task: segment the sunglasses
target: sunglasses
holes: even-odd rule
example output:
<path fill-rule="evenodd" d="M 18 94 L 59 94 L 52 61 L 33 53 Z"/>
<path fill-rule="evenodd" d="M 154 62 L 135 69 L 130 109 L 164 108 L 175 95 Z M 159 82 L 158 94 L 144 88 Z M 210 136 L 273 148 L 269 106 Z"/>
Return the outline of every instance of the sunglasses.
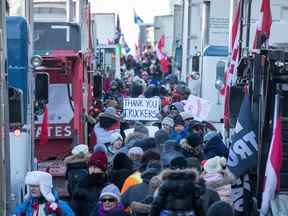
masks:
<path fill-rule="evenodd" d="M 106 202 L 114 202 L 117 200 L 113 198 L 104 198 L 100 200 L 102 201 L 101 202 L 105 203 Z"/>

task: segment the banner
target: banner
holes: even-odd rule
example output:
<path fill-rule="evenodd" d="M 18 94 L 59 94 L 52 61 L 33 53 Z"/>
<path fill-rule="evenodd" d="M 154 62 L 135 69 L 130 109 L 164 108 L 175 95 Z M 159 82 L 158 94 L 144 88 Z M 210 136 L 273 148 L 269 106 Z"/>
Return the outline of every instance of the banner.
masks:
<path fill-rule="evenodd" d="M 186 113 L 187 112 L 192 113 L 194 119 L 201 121 L 206 120 L 210 112 L 212 105 L 213 104 L 209 101 L 196 96 L 190 95 L 188 99 L 185 103 L 184 109 Z"/>
<path fill-rule="evenodd" d="M 158 118 L 160 110 L 160 99 L 158 98 L 124 98 L 123 103 L 123 111 L 124 119 L 127 120 L 140 120 L 153 121 L 158 120 Z"/>
<path fill-rule="evenodd" d="M 232 143 L 229 149 L 229 154 L 227 164 L 227 166 L 230 170 L 235 176 L 237 178 L 247 173 L 247 171 L 253 168 L 257 165 L 258 147 L 256 134 L 253 130 L 250 101 L 249 95 L 246 95 L 243 100 L 240 110 L 239 116 L 236 124 L 235 133 L 232 137 Z"/>

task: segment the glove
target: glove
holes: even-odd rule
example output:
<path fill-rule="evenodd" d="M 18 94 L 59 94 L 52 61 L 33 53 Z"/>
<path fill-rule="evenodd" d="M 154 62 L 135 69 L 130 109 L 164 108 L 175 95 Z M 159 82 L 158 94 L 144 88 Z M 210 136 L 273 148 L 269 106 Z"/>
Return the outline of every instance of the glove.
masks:
<path fill-rule="evenodd" d="M 54 213 L 55 214 L 58 216 L 62 215 L 61 214 L 61 210 L 58 205 L 58 204 L 54 202 L 52 203 L 48 203 L 47 209 L 47 213 L 50 214 Z"/>

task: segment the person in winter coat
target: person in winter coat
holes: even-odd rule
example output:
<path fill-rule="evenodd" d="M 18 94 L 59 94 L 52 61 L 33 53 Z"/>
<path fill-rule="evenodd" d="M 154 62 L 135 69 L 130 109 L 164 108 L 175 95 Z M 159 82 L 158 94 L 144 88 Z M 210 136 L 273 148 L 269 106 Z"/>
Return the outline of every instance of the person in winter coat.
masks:
<path fill-rule="evenodd" d="M 114 157 L 112 161 L 112 165 L 109 171 L 109 181 L 114 184 L 120 189 L 121 189 L 127 177 L 131 175 L 133 172 L 133 163 L 128 157 L 125 153 L 119 152 Z"/>
<path fill-rule="evenodd" d="M 162 172 L 162 183 L 160 187 L 156 193 L 156 197 L 154 197 L 150 214 L 150 216 L 167 216 L 175 216 L 179 215 L 194 216 L 200 216 L 204 215 L 200 199 L 201 195 L 201 189 L 198 183 L 198 174 L 193 170 L 186 169 L 188 170 L 177 170 L 173 171 L 169 170 Z"/>
<path fill-rule="evenodd" d="M 202 150 L 202 139 L 200 135 L 194 133 L 190 133 L 187 137 L 181 140 L 180 143 L 181 150 L 184 156 L 188 158 L 190 157 L 194 157 L 198 158 L 199 161 L 203 160 L 204 158 Z"/>
<path fill-rule="evenodd" d="M 151 210 L 151 206 L 153 201 L 153 195 L 156 190 L 160 187 L 161 183 L 161 179 L 159 175 L 152 177 L 149 183 L 149 190 L 147 196 L 140 202 L 133 201 L 130 206 L 130 208 L 133 213 L 133 215 L 138 216 L 148 216 Z"/>
<path fill-rule="evenodd" d="M 91 157 L 88 164 L 89 168 L 89 175 L 81 181 L 78 188 L 74 192 L 72 196 L 71 205 L 77 215 L 81 216 L 84 215 L 89 215 L 94 207 L 97 205 L 99 196 L 102 190 L 107 184 L 108 180 L 106 172 L 107 170 L 108 160 L 106 154 L 102 152 L 94 152 Z"/>
<path fill-rule="evenodd" d="M 90 216 L 107 216 L 113 209 L 113 211 L 117 209 L 119 210 L 123 210 L 123 206 L 120 201 L 120 192 L 117 186 L 113 184 L 110 184 L 103 188 L 99 197 L 99 201 L 98 203 L 90 214 Z"/>
<path fill-rule="evenodd" d="M 220 135 L 215 131 L 210 131 L 212 132 L 208 132 L 204 137 L 204 143 L 203 152 L 206 160 L 207 160 L 216 156 L 224 157 L 227 158 L 229 153 L 228 149 L 223 142 Z"/>
<path fill-rule="evenodd" d="M 75 214 L 66 202 L 59 200 L 57 194 L 52 190 L 53 186 L 52 181 L 52 176 L 48 173 L 40 171 L 33 171 L 27 173 L 25 179 L 25 184 L 29 186 L 29 192 L 23 203 L 17 206 L 15 210 L 14 215 L 19 216 L 36 216 L 34 215 L 41 216 L 74 216 Z"/>
<path fill-rule="evenodd" d="M 202 176 L 206 183 L 207 187 L 213 188 L 219 195 L 221 199 L 222 200 L 232 204 L 231 195 L 231 185 L 229 184 L 225 184 L 223 185 L 221 183 L 224 182 L 224 177 L 223 172 L 225 168 L 226 164 L 226 159 L 223 157 L 215 156 L 217 157 L 211 158 L 205 162 L 204 167 L 204 171 Z M 222 186 L 217 186 L 219 187 L 213 186 L 217 183 L 218 185 L 222 185 Z"/>
<path fill-rule="evenodd" d="M 126 178 L 121 189 L 121 193 L 123 193 L 129 188 L 134 185 L 136 185 L 142 183 L 141 173 L 140 171 L 141 161 L 144 153 L 142 149 L 139 147 L 134 147 L 128 150 L 128 156 L 133 162 L 133 170 L 134 170 L 133 174 L 132 174 Z"/>
<path fill-rule="evenodd" d="M 112 107 L 107 107 L 104 112 L 99 114 L 99 121 L 95 126 L 94 128 L 94 132 L 96 136 L 96 144 L 105 144 L 106 146 L 110 144 L 111 138 L 111 134 L 115 132 L 120 132 L 120 117 L 117 115 L 116 110 L 116 109 Z"/>
<path fill-rule="evenodd" d="M 174 140 L 179 144 L 181 139 L 185 138 L 187 135 L 187 131 L 185 127 L 185 123 L 181 116 L 179 115 L 178 115 L 174 117 L 174 127 L 171 133 L 170 132 L 170 136 L 169 139 L 173 139 Z"/>
<path fill-rule="evenodd" d="M 91 155 L 89 152 L 88 146 L 83 144 L 82 144 L 75 146 L 72 150 L 72 155 L 65 158 L 64 162 L 66 166 L 66 171 L 65 178 L 67 182 L 67 189 L 70 196 L 72 196 L 73 192 L 78 186 L 81 181 L 88 175 L 88 162 Z"/>
<path fill-rule="evenodd" d="M 172 132 L 174 125 L 174 120 L 170 117 L 168 116 L 164 118 L 163 119 L 161 123 L 162 128 L 166 133 L 170 134 Z"/>
<path fill-rule="evenodd" d="M 121 201 L 125 208 L 129 207 L 133 201 L 139 202 L 143 200 L 148 195 L 149 189 L 149 183 L 152 177 L 153 177 L 159 174 L 161 170 L 161 165 L 158 163 L 150 163 L 147 167 L 146 169 L 141 175 L 143 182 L 139 184 L 132 186 L 125 191 L 121 196 Z"/>
<path fill-rule="evenodd" d="M 123 146 L 123 139 L 120 133 L 116 132 L 115 132 L 111 134 L 110 140 L 110 144 L 107 149 L 108 151 L 108 157 L 109 161 L 111 161 L 114 155 L 115 156 Z"/>

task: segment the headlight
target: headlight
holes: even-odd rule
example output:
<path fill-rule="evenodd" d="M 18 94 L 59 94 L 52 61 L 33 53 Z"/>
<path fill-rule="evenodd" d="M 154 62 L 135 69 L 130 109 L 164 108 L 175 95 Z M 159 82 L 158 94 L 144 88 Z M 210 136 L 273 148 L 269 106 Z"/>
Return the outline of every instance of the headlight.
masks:
<path fill-rule="evenodd" d="M 215 88 L 220 91 L 221 90 L 224 88 L 224 82 L 222 80 L 218 79 L 219 80 L 216 80 L 215 84 Z"/>
<path fill-rule="evenodd" d="M 41 66 L 42 62 L 42 57 L 38 55 L 36 55 L 31 58 L 31 63 L 33 67 L 37 67 Z"/>
<path fill-rule="evenodd" d="M 199 80 L 200 77 L 200 73 L 195 71 L 194 70 L 191 74 L 191 78 L 194 80 Z"/>

